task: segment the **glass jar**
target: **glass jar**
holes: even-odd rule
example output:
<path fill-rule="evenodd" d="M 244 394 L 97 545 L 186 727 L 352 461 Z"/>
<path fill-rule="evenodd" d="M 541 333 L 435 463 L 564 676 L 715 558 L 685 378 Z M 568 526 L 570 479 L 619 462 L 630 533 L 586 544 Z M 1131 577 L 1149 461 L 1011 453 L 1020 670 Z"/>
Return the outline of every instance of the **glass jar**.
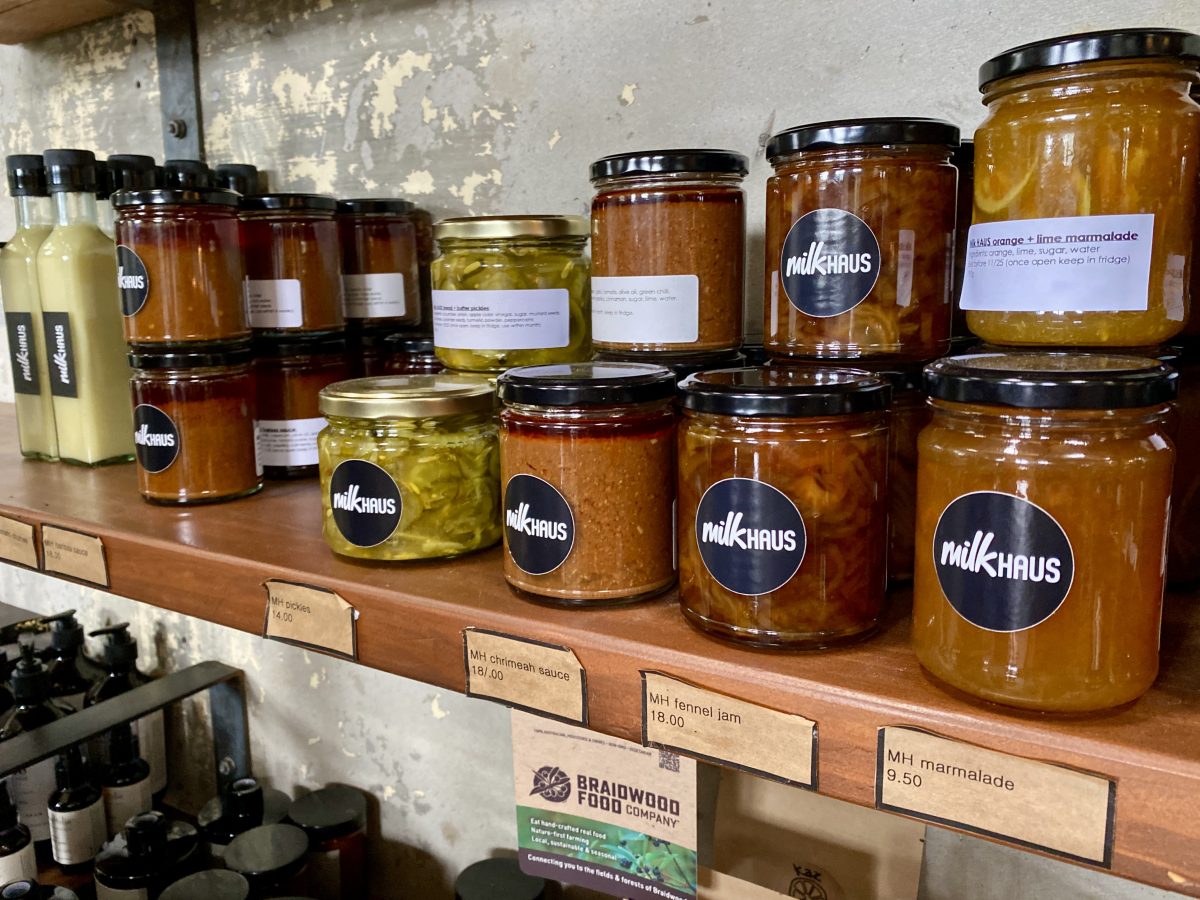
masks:
<path fill-rule="evenodd" d="M 397 328 L 420 324 L 419 276 L 415 226 L 411 216 L 415 205 L 402 199 L 350 199 L 337 201 L 337 219 L 341 244 L 345 319 L 350 323 Z"/>
<path fill-rule="evenodd" d="M 415 337 L 405 334 L 393 334 L 386 339 L 387 351 L 385 369 L 388 374 L 433 374 L 442 371 L 444 367 L 435 352 L 434 344 L 432 338 Z"/>
<path fill-rule="evenodd" d="M 1151 685 L 1157 673 L 1167 531 L 1174 450 L 1165 426 L 1178 375 L 1159 361 L 1128 356 L 1028 352 L 1008 354 L 976 354 L 939 360 L 925 369 L 925 384 L 935 415 L 919 439 L 919 453 L 913 643 L 921 664 L 944 682 L 982 699 L 1041 711 L 1080 712 L 1110 708 L 1137 698 Z"/>
<path fill-rule="evenodd" d="M 596 352 L 596 359 L 611 362 L 632 362 L 651 363 L 665 367 L 673 372 L 677 382 L 696 372 L 713 369 L 740 368 L 748 365 L 745 356 L 738 350 L 711 353 L 688 355 L 653 356 L 649 358 L 644 354 L 630 352 L 602 351 Z"/>
<path fill-rule="evenodd" d="M 488 383 L 443 374 L 377 377 L 339 382 L 320 391 L 320 411 L 330 423 L 318 437 L 325 540 L 336 553 L 352 557 L 386 561 L 449 557 L 488 547 L 500 540 L 498 435 L 493 415 L 494 392 Z"/>
<path fill-rule="evenodd" d="M 239 194 L 223 190 L 174 190 L 121 191 L 112 198 L 117 214 L 117 277 L 124 317 L 124 336 L 132 346 L 145 345 L 221 342 L 250 336 L 244 301 L 244 272 L 239 233 L 238 212 Z"/>
<path fill-rule="evenodd" d="M 386 374 L 389 355 L 387 339 L 394 332 L 390 329 L 367 327 L 362 327 L 360 323 L 356 323 L 346 330 L 346 360 L 351 378 L 373 377 Z"/>
<path fill-rule="evenodd" d="M 1134 29 L 1057 38 L 1009 50 L 981 66 L 980 85 L 989 114 L 975 135 L 975 207 L 962 301 L 972 332 L 989 342 L 1006 345 L 1133 347 L 1157 345 L 1180 333 L 1188 317 L 1187 287 L 1194 245 L 1194 223 L 1200 137 L 1200 107 L 1188 95 L 1197 80 L 1200 36 L 1173 30 Z"/>
<path fill-rule="evenodd" d="M 247 900 L 250 896 L 250 887 L 246 878 L 235 872 L 222 869 L 212 869 L 187 875 L 166 888 L 160 896 L 160 900 Z"/>
<path fill-rule="evenodd" d="M 419 329 L 422 334 L 431 335 L 433 318 L 432 305 L 432 284 L 431 265 L 437 254 L 432 215 L 426 210 L 416 206 L 410 214 L 414 224 L 418 259 L 420 306 L 421 312 Z"/>
<path fill-rule="evenodd" d="M 433 261 L 433 334 L 437 355 L 449 369 L 498 373 L 512 367 L 587 360 L 591 356 L 588 259 L 585 252 L 588 222 L 579 216 L 490 216 L 442 220 L 434 228 L 441 254 Z"/>
<path fill-rule="evenodd" d="M 242 198 L 240 218 L 246 274 L 245 294 L 250 326 L 255 330 L 274 333 L 335 331 L 343 327 L 342 269 L 338 230 L 335 218 L 336 200 L 322 195 L 276 193 L 251 196 Z"/>
<path fill-rule="evenodd" d="M 319 408 L 319 393 L 326 386 L 349 378 L 350 374 L 346 359 L 346 341 L 339 334 L 308 338 L 294 337 L 278 339 L 260 338 L 254 345 L 254 370 L 257 387 L 257 405 L 258 459 L 267 478 L 307 477 L 318 474 L 319 464 L 317 438 L 327 423 Z"/>
<path fill-rule="evenodd" d="M 335 785 L 321 788 L 294 801 L 288 813 L 288 821 L 305 831 L 309 839 L 308 867 L 305 871 L 305 892 L 320 900 L 336 900 L 366 897 L 367 800 L 363 792 L 351 788 Z"/>
<path fill-rule="evenodd" d="M 592 327 L 595 347 L 610 350 L 689 354 L 735 349 L 741 345 L 743 320 L 745 213 L 741 183 L 748 170 L 748 159 L 741 154 L 723 150 L 667 150 L 613 155 L 591 164 L 591 181 L 597 192 L 592 202 L 593 277 L 592 282 Z"/>
<path fill-rule="evenodd" d="M 744 644 L 780 648 L 825 647 L 874 630 L 884 611 L 887 551 L 888 406 L 890 389 L 885 380 L 860 371 L 784 367 L 709 371 L 690 376 L 679 386 L 684 413 L 678 436 L 678 501 L 680 602 L 684 616 L 703 631 Z"/>
<path fill-rule="evenodd" d="M 959 142 L 959 128 L 940 120 L 881 118 L 818 123 L 784 131 L 771 138 L 766 151 L 775 173 L 768 181 L 766 199 L 764 344 L 769 355 L 832 358 L 886 357 L 921 362 L 945 353 L 950 335 L 957 172 L 949 158 Z"/>
<path fill-rule="evenodd" d="M 974 144 L 972 140 L 963 140 L 954 152 L 951 160 L 958 172 L 955 239 L 954 272 L 952 295 L 953 312 L 952 321 L 952 335 L 969 335 L 966 318 L 966 313 L 961 306 L 961 300 L 970 228 L 972 224 L 974 189 Z"/>
<path fill-rule="evenodd" d="M 239 835 L 231 841 L 223 858 L 224 867 L 245 877 L 256 896 L 278 896 L 277 892 L 290 888 L 301 889 L 307 886 L 297 879 L 305 867 L 311 843 L 306 832 L 293 824 L 277 823 L 257 826 Z"/>
<path fill-rule="evenodd" d="M 134 434 L 139 490 L 148 501 L 167 504 L 190 504 L 232 499 L 254 493 L 262 488 L 262 471 L 255 458 L 255 390 L 249 342 L 233 344 L 159 352 L 135 352 L 128 354 L 133 371 L 132 383 Z"/>
<path fill-rule="evenodd" d="M 1187 452 L 1177 454 L 1173 478 L 1167 575 L 1171 584 L 1193 583 L 1200 579 L 1200 455 Z M 1186 342 L 1169 362 L 1179 373 L 1179 394 L 1175 406 L 1173 440 L 1178 448 L 1200 447 L 1200 347 L 1194 342 Z"/>
<path fill-rule="evenodd" d="M 670 370 L 657 366 L 632 363 L 589 362 L 513 369 L 499 376 L 499 396 L 504 405 L 500 419 L 506 581 L 523 596 L 569 605 L 590 606 L 639 600 L 659 593 L 674 585 L 675 415 L 672 404 L 676 381 Z"/>

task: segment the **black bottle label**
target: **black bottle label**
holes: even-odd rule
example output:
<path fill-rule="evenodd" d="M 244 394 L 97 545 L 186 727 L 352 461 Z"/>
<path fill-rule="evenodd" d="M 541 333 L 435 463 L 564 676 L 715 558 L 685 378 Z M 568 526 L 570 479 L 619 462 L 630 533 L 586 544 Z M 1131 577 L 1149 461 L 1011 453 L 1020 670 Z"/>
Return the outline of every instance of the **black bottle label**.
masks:
<path fill-rule="evenodd" d="M 117 280 L 124 315 L 128 317 L 136 315 L 144 306 L 149 295 L 150 284 L 148 271 L 140 258 L 132 248 L 119 244 L 116 249 L 118 264 Z"/>
<path fill-rule="evenodd" d="M 403 504 L 400 490 L 390 475 L 381 467 L 363 460 L 352 459 L 343 461 L 336 467 L 330 480 L 329 497 L 334 522 L 347 541 L 359 547 L 373 547 L 383 543 L 394 533 L 400 522 Z"/>
<path fill-rule="evenodd" d="M 837 208 L 827 208 L 810 211 L 793 224 L 784 242 L 779 263 L 783 288 L 791 303 L 805 314 L 819 318 L 835 317 L 849 311 L 865 300 L 874 287 L 880 273 L 880 246 L 875 234 L 865 222 L 852 213 Z"/>
<path fill-rule="evenodd" d="M 78 398 L 77 370 L 75 366 L 70 318 L 69 314 L 60 312 L 43 312 L 44 337 L 49 368 L 51 393 L 55 396 Z"/>
<path fill-rule="evenodd" d="M 712 577 L 726 589 L 738 594 L 752 596 L 767 594 L 784 586 L 798 571 L 806 553 L 806 529 L 802 515 L 789 497 L 770 484 L 746 478 L 729 478 L 715 483 L 706 490 L 697 507 L 695 522 L 695 537 L 701 558 Z"/>
<path fill-rule="evenodd" d="M 1015 632 L 1031 628 L 1046 620 L 1059 609 L 1071 587 L 1074 574 L 1073 548 L 1063 528 L 1050 513 L 1025 499 L 1005 493 L 982 491 L 965 494 L 952 501 L 943 511 L 935 528 L 932 552 L 940 587 L 951 605 L 966 620 L 983 629 L 996 632 Z"/>
<path fill-rule="evenodd" d="M 14 391 L 19 394 L 36 395 L 40 393 L 40 382 L 38 370 L 37 349 L 34 339 L 32 314 L 27 312 L 8 312 L 6 316 L 8 343 L 10 352 Z"/>
<path fill-rule="evenodd" d="M 147 404 L 138 404 L 134 410 L 134 438 L 136 455 L 139 463 L 146 472 L 153 474 L 164 471 L 172 465 L 178 456 L 181 442 L 178 428 L 170 416 L 155 406 Z"/>
<path fill-rule="evenodd" d="M 533 475 L 519 474 L 511 477 L 505 487 L 504 506 L 506 546 L 513 561 L 521 570 L 531 575 L 544 575 L 556 570 L 570 556 L 575 538 L 575 524 L 571 508 L 565 497 L 550 483 Z"/>

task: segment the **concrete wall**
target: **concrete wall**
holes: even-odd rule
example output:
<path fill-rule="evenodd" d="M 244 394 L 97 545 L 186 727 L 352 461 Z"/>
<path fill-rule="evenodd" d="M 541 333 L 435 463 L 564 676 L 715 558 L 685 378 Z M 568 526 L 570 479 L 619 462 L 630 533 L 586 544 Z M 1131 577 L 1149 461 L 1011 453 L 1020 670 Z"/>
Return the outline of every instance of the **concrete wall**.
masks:
<path fill-rule="evenodd" d="M 752 319 L 761 293 L 762 146 L 772 130 L 823 118 L 901 113 L 945 117 L 972 129 L 982 115 L 974 80 L 978 63 L 1008 46 L 1057 33 L 1130 24 L 1169 25 L 1200 31 L 1200 4 L 1192 0 L 1013 0 L 1000 4 L 954 0 L 559 0 L 365 0 L 198 0 L 203 112 L 210 162 L 247 161 L 269 170 L 276 188 L 351 194 L 403 194 L 441 214 L 587 210 L 587 163 L 609 152 L 653 146 L 724 146 L 748 152 L 752 254 L 746 285 Z M 9 601 L 47 612 L 78 605 L 88 621 L 130 619 L 154 666 L 168 669 L 213 656 L 243 667 L 249 672 L 256 765 L 263 776 L 287 789 L 338 780 L 359 784 L 380 797 L 382 846 L 374 858 L 391 896 L 442 898 L 459 867 L 513 841 L 507 717 L 502 709 L 86 590 L 0 566 L 0 587 Z M 65 145 L 172 156 L 160 130 L 153 18 L 136 12 L 17 47 L 0 47 L 0 148 L 5 154 Z M 933 830 L 929 831 L 924 900 L 1167 896 L 1003 848 Z M 179 749 L 191 763 L 174 788 L 182 803 L 205 797 L 206 748 L 194 741 Z M 6 354 L 0 356 L 0 400 L 11 397 Z M 11 210 L 0 202 L 0 238 L 11 231 Z"/>

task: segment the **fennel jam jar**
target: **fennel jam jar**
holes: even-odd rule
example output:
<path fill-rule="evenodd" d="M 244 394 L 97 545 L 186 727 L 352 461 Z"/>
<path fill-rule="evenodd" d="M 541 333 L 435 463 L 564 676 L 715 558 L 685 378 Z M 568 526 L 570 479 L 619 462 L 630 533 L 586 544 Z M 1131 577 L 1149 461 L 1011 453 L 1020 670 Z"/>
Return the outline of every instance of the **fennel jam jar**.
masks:
<path fill-rule="evenodd" d="M 635 363 L 586 362 L 511 369 L 498 378 L 501 413 L 501 461 L 506 581 L 525 597 L 567 605 L 590 606 L 634 601 L 658 594 L 675 583 L 673 508 L 675 496 L 675 375 L 664 367 Z"/>
<path fill-rule="evenodd" d="M 1177 373 L 1157 360 L 1135 356 L 1033 352 L 977 354 L 942 359 L 926 367 L 924 379 L 934 416 L 919 438 L 913 645 L 920 664 L 943 682 L 982 699 L 1039 711 L 1082 712 L 1111 708 L 1133 700 L 1149 688 L 1157 673 L 1174 447 L 1169 436 L 1170 405 L 1177 392 Z"/>

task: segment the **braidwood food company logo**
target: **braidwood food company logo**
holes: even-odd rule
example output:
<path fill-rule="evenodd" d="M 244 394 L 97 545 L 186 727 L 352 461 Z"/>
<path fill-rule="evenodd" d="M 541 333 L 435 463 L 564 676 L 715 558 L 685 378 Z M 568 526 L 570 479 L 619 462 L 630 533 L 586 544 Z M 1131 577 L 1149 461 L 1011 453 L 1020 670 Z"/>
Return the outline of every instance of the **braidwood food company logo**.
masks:
<path fill-rule="evenodd" d="M 533 780 L 533 788 L 530 792 L 530 796 L 539 796 L 548 801 L 558 803 L 564 802 L 571 797 L 571 777 L 557 767 L 549 766 L 543 766 L 534 773 Z"/>
<path fill-rule="evenodd" d="M 387 471 L 375 464 L 364 460 L 353 459 L 344 461 L 336 467 L 330 480 L 330 506 L 335 524 L 348 542 L 361 547 L 376 546 L 389 539 L 399 525 L 403 509 L 402 497 L 399 488 Z"/>
<path fill-rule="evenodd" d="M 747 478 L 729 478 L 715 483 L 706 490 L 697 507 L 695 522 L 695 537 L 702 561 L 715 580 L 731 592 L 749 596 L 769 593 L 785 585 L 799 569 L 806 553 L 806 531 L 803 517 L 790 498 L 772 485 Z"/>
<path fill-rule="evenodd" d="M 790 301 L 797 309 L 812 317 L 827 318 L 843 314 L 860 304 L 872 291 L 880 274 L 880 247 L 874 232 L 862 219 L 845 210 L 827 208 L 810 211 L 793 224 L 784 242 L 779 263 L 783 288 Z"/>

